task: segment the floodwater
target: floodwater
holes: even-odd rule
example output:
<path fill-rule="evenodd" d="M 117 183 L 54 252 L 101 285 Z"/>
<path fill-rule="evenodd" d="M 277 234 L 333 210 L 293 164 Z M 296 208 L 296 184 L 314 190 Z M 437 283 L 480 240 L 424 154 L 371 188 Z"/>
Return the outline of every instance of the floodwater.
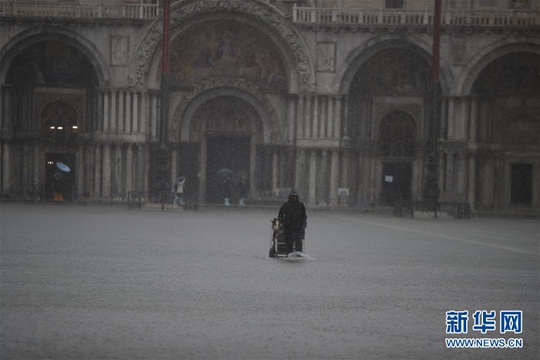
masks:
<path fill-rule="evenodd" d="M 244 209 L 189 211 L 136 211 L 118 207 L 1 204 L 1 228 L 0 359 L 539 359 L 539 220 L 509 219 L 407 219 L 380 215 L 308 211 L 305 253 L 312 259 L 291 262 L 268 258 L 271 236 L 271 220 L 278 211 Z M 448 337 L 523 339 L 522 349 L 448 349 L 444 342 Z M 522 333 L 500 333 L 498 313 L 506 309 L 523 311 Z M 447 335 L 446 311 L 469 311 L 467 334 Z M 482 333 L 472 330 L 475 310 L 497 311 L 497 330 Z"/>

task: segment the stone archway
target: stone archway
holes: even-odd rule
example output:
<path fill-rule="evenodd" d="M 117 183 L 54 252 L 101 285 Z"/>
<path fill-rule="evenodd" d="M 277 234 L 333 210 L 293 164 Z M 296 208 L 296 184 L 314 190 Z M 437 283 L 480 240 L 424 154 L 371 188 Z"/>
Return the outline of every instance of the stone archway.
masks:
<path fill-rule="evenodd" d="M 489 211 L 506 206 L 511 207 L 514 212 L 520 208 L 538 205 L 538 193 L 539 189 L 537 178 L 539 157 L 533 152 L 540 142 L 540 72 L 540 54 L 526 51 L 515 51 L 501 56 L 489 62 L 478 74 L 471 88 L 471 94 L 475 96 L 478 109 L 474 137 L 482 150 L 475 153 L 476 188 L 472 194 L 478 211 Z"/>
<path fill-rule="evenodd" d="M 99 56 L 100 52 L 92 43 L 79 34 L 62 29 L 50 29 L 46 32 L 40 28 L 34 28 L 21 33 L 10 39 L 0 52 L 0 83 L 5 83 L 8 72 L 17 57 L 23 52 L 38 44 L 51 41 L 64 43 L 81 53 L 88 61 L 91 65 L 92 70 L 98 82 L 98 87 L 104 87 L 109 86 L 110 80 L 110 76 L 107 63 L 103 58 Z"/>
<path fill-rule="evenodd" d="M 426 125 L 424 114 L 426 97 L 429 93 L 428 83 L 429 62 L 416 52 L 404 47 L 381 48 L 365 60 L 357 70 L 348 89 L 348 132 L 358 149 L 357 155 L 358 159 L 352 170 L 364 175 L 357 177 L 357 202 L 372 204 L 381 201 L 387 204 L 395 202 L 401 193 L 404 200 L 415 200 L 422 187 L 422 166 L 425 152 L 417 148 L 417 141 L 423 141 L 423 130 Z"/>
<path fill-rule="evenodd" d="M 46 34 L 30 36 L 13 45 L 2 62 L 10 65 L 0 71 L 0 77 L 5 81 L 4 96 L 7 101 L 4 105 L 7 120 L 4 125 L 13 141 L 5 144 L 6 154 L 2 177 L 2 188 L 9 188 L 19 196 L 33 198 L 48 197 L 51 182 L 48 162 L 70 162 L 70 168 L 83 169 L 80 158 L 81 133 L 92 131 L 96 119 L 88 109 L 93 92 L 104 82 L 103 69 L 96 66 L 97 57 L 88 55 L 89 50 L 72 38 L 62 34 Z M 85 178 L 73 171 L 69 173 L 70 198 L 84 192 Z M 34 151 L 26 151 L 29 146 Z"/>
<path fill-rule="evenodd" d="M 263 143 L 263 133 L 262 120 L 257 110 L 247 100 L 225 93 L 214 97 L 206 99 L 198 104 L 186 121 L 190 123 L 189 132 L 189 142 L 198 153 L 197 186 L 200 203 L 220 203 L 223 197 L 222 178 L 220 170 L 229 169 L 232 180 L 236 184 L 242 174 L 246 176 L 250 185 L 250 191 L 254 193 L 257 189 L 260 164 L 257 155 L 258 149 Z M 187 152 L 180 155 L 180 164 L 194 163 L 183 156 L 190 156 Z M 185 172 L 193 171 L 193 169 L 183 169 L 179 167 Z"/>

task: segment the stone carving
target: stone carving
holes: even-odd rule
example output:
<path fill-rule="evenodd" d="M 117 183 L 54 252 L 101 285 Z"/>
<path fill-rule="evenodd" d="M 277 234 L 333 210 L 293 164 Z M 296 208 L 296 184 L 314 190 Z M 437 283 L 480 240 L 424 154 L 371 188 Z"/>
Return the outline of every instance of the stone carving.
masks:
<path fill-rule="evenodd" d="M 302 41 L 289 21 L 277 12 L 269 5 L 261 0 L 244 1 L 238 0 L 187 0 L 174 3 L 171 7 L 170 23 L 172 28 L 183 26 L 189 19 L 209 13 L 220 12 L 228 12 L 258 19 L 264 23 L 288 45 L 287 50 L 296 61 L 300 89 L 304 91 L 310 91 L 314 89 L 308 56 Z M 137 51 L 137 55 L 131 72 L 130 81 L 130 86 L 142 86 L 149 70 L 151 59 L 162 39 L 162 18 L 159 18 L 150 25 Z"/>
<path fill-rule="evenodd" d="M 129 52 L 128 48 L 129 44 L 128 38 L 124 36 L 111 36 L 111 66 L 128 66 L 128 60 Z"/>
<path fill-rule="evenodd" d="M 335 72 L 335 60 L 336 44 L 332 42 L 321 42 L 317 44 L 317 71 L 322 72 Z"/>
<path fill-rule="evenodd" d="M 209 90 L 219 88 L 228 88 L 237 89 L 250 94 L 252 96 L 264 107 L 264 110 L 270 119 L 272 132 L 272 139 L 277 139 L 281 130 L 273 107 L 260 90 L 258 86 L 252 82 L 241 79 L 208 79 L 194 84 L 193 90 L 182 98 L 182 99 L 177 107 L 169 128 L 169 140 L 173 142 L 179 141 L 180 133 L 180 128 L 183 116 L 188 106 L 194 98 Z"/>

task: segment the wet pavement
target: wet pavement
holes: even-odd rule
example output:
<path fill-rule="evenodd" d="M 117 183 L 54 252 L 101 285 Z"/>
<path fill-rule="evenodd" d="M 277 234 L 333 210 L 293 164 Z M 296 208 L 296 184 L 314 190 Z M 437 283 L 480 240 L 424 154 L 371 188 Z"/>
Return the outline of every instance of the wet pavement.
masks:
<path fill-rule="evenodd" d="M 312 259 L 295 262 L 268 258 L 272 219 L 278 211 L 246 209 L 187 211 L 139 211 L 118 207 L 3 204 L 0 208 L 1 224 L 0 271 L 0 359 L 539 359 L 539 331 L 540 227 L 538 219 L 484 219 L 458 220 L 446 218 L 435 220 L 396 218 L 391 216 L 309 211 L 305 251 Z M 523 340 L 522 349 L 448 349 L 444 338 L 515 338 Z M 522 310 L 522 333 L 499 332 L 499 312 L 506 310 Z M 467 334 L 448 335 L 446 311 L 469 311 Z M 473 330 L 475 310 L 497 311 L 497 330 L 483 333 Z"/>

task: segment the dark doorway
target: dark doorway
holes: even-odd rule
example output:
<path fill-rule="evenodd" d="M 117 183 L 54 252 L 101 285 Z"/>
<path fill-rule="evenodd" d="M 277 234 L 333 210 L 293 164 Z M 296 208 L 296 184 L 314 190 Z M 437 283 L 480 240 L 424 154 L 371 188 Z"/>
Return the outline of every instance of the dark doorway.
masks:
<path fill-rule="evenodd" d="M 412 165 L 413 164 L 407 162 L 388 162 L 383 164 L 383 184 L 381 200 L 386 205 L 394 205 L 401 197 L 402 201 L 411 201 Z"/>
<path fill-rule="evenodd" d="M 512 164 L 511 183 L 511 204 L 532 204 L 532 184 L 533 164 Z"/>
<path fill-rule="evenodd" d="M 70 201 L 75 199 L 75 153 L 46 153 L 46 160 L 45 183 L 45 199 L 50 200 L 55 200 L 55 194 L 61 194 L 62 201 Z M 61 169 L 63 164 L 69 168 L 68 172 L 66 168 Z"/>
<path fill-rule="evenodd" d="M 228 169 L 232 171 L 233 181 L 237 172 L 243 172 L 249 175 L 250 165 L 251 136 L 230 136 L 208 136 L 207 145 L 207 178 L 206 201 L 210 203 L 217 203 L 223 201 L 223 189 L 221 188 L 222 178 L 218 173 L 221 169 Z"/>

